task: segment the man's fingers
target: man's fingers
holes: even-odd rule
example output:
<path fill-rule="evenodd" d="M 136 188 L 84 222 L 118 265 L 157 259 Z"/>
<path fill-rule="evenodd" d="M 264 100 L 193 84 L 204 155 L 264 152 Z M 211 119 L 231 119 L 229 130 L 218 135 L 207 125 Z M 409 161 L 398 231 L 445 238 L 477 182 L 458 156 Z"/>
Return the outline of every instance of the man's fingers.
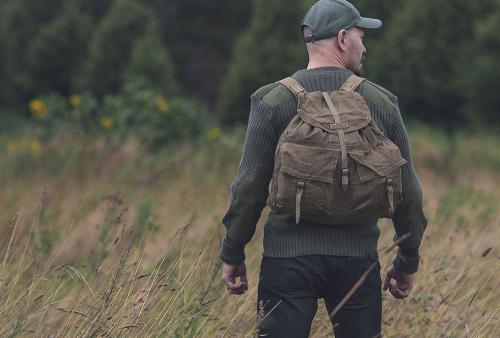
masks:
<path fill-rule="evenodd" d="M 240 284 L 234 284 L 234 287 L 230 289 L 235 290 L 242 290 L 244 291 L 248 289 L 247 283 L 243 282 L 238 283 Z"/>
<path fill-rule="evenodd" d="M 401 273 L 396 270 L 392 265 L 387 271 L 384 281 L 383 286 L 384 291 L 388 290 L 394 298 L 399 299 L 403 299 L 409 296 L 411 290 L 413 286 L 413 276 L 410 274 Z M 394 279 L 393 283 L 390 282 Z"/>
<path fill-rule="evenodd" d="M 389 287 L 389 291 L 392 295 L 393 297 L 397 299 L 401 299 L 403 298 L 401 294 L 400 294 L 398 290 L 395 286 L 391 284 Z"/>
<path fill-rule="evenodd" d="M 240 278 L 240 283 L 241 287 L 245 290 L 248 290 L 248 280 L 245 272 Z"/>
<path fill-rule="evenodd" d="M 403 282 L 396 282 L 396 287 L 401 293 L 403 295 L 406 297 L 409 295 L 411 290 L 413 286 L 411 284 Z"/>
<path fill-rule="evenodd" d="M 398 288 L 399 291 L 401 295 L 405 298 L 409 296 L 411 289 L 402 289 Z"/>
<path fill-rule="evenodd" d="M 241 282 L 234 288 L 236 289 L 245 291 L 248 290 L 248 286 L 247 283 L 243 282 Z"/>
<path fill-rule="evenodd" d="M 235 294 L 240 295 L 244 293 L 248 290 L 248 287 L 246 283 L 240 282 L 238 285 L 234 284 L 230 287 L 228 287 L 229 293 L 231 294 Z"/>
<path fill-rule="evenodd" d="M 408 292 L 411 291 L 412 287 L 412 286 L 407 283 L 396 283 L 397 288 L 402 291 Z"/>
<path fill-rule="evenodd" d="M 235 278 L 233 277 L 223 277 L 223 280 L 227 286 L 228 289 L 231 289 L 235 287 Z"/>
<path fill-rule="evenodd" d="M 230 294 L 243 294 L 248 288 L 248 283 L 246 273 L 246 268 L 244 263 L 234 265 L 223 263 L 223 271 L 222 278 L 228 289 Z M 239 279 L 239 282 L 236 280 Z"/>
<path fill-rule="evenodd" d="M 404 291 L 395 286 L 396 285 L 391 284 L 389 288 L 390 293 L 396 298 L 398 299 L 402 299 L 406 298 L 409 294 L 409 291 Z"/>
<path fill-rule="evenodd" d="M 223 279 L 226 285 L 228 290 L 230 290 L 230 293 L 234 293 L 243 292 L 247 290 L 248 290 L 248 283 L 243 281 L 239 283 L 236 283 L 235 278 L 230 277 L 232 278 L 230 278 L 225 278 Z"/>

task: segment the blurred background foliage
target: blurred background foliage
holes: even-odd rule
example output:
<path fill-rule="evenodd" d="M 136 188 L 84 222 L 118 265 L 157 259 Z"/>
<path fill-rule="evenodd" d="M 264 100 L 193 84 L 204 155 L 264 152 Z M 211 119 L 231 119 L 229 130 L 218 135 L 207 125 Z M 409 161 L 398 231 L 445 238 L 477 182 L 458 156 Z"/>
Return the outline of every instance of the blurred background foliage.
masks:
<path fill-rule="evenodd" d="M 0 0 L 0 112 L 3 121 L 21 118 L 54 119 L 78 119 L 88 130 L 97 127 L 106 118 L 108 129 L 124 131 L 139 120 L 155 134 L 154 125 L 168 126 L 171 120 L 147 113 L 154 107 L 158 110 L 158 97 L 165 101 L 163 111 L 185 106 L 195 110 L 186 118 L 196 125 L 186 127 L 194 132 L 210 121 L 230 126 L 247 123 L 250 94 L 261 86 L 284 77 L 307 65 L 307 56 L 300 34 L 301 19 L 313 0 L 244 0 L 240 1 L 178 0 L 45 0 Z M 366 76 L 397 94 L 404 118 L 438 126 L 450 131 L 463 126 L 475 128 L 485 125 L 498 130 L 500 118 L 500 96 L 495 92 L 500 78 L 500 39 L 494 30 L 500 22 L 500 1 L 496 0 L 392 0 L 353 0 L 362 15 L 381 18 L 384 24 L 381 30 L 367 32 L 365 41 L 368 51 L 365 63 Z M 53 105 L 58 99 L 73 108 L 56 114 Z M 37 112 L 28 108 L 35 98 L 45 106 Z M 143 106 L 136 99 L 142 94 Z M 76 99 L 81 103 L 75 108 Z"/>

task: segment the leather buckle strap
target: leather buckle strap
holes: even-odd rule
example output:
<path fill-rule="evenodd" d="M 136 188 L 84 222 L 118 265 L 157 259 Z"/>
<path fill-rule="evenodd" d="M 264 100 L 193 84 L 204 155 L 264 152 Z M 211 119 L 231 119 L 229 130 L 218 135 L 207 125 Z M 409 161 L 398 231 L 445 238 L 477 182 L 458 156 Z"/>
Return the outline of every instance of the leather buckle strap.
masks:
<path fill-rule="evenodd" d="M 302 195 L 304 190 L 305 184 L 303 181 L 299 181 L 297 182 L 296 199 L 296 213 L 295 218 L 296 224 L 298 224 L 300 220 L 300 208 Z"/>
<path fill-rule="evenodd" d="M 349 127 L 349 123 L 347 122 L 344 122 L 340 123 L 323 123 L 322 125 L 329 129 L 333 130 L 338 129 L 345 129 Z"/>
<path fill-rule="evenodd" d="M 360 77 L 353 74 L 354 75 L 351 75 L 341 87 L 340 90 L 345 91 L 352 91 L 356 90 L 359 86 L 365 79 L 365 78 Z"/>
<path fill-rule="evenodd" d="M 345 193 L 348 189 L 348 176 L 349 172 L 348 168 L 342 168 L 342 189 Z"/>
<path fill-rule="evenodd" d="M 294 96 L 298 98 L 299 94 L 306 93 L 306 91 L 300 83 L 291 77 L 288 77 L 279 81 L 277 81 L 289 89 L 294 95 Z"/>
<path fill-rule="evenodd" d="M 393 179 L 391 178 L 387 178 L 387 186 L 389 205 L 389 210 L 391 217 L 394 213 L 394 194 Z"/>

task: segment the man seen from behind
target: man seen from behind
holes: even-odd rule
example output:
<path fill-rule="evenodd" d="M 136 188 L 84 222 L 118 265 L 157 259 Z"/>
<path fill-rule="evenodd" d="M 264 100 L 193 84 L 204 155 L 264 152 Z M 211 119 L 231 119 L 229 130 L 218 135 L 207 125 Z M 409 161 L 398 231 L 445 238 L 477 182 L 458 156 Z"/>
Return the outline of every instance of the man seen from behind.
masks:
<path fill-rule="evenodd" d="M 398 299 L 408 298 L 414 284 L 414 277 L 419 265 L 419 249 L 427 221 L 422 208 L 422 191 L 413 166 L 407 134 L 399 109 L 396 96 L 380 86 L 365 79 L 355 90 L 366 102 L 372 119 L 384 135 L 397 146 L 406 162 L 401 168 L 402 201 L 395 208 L 392 218 L 397 239 L 404 238 L 398 242 L 398 252 L 387 272 L 382 286 L 377 250 L 380 231 L 376 219 L 358 224 L 328 225 L 302 219 L 297 223 L 294 217 L 282 217 L 271 210 L 264 226 L 264 249 L 258 285 L 258 310 L 263 316 L 259 331 L 259 337 L 308 337 L 317 308 L 317 299 L 323 298 L 329 313 L 335 312 L 331 319 L 333 330 L 337 338 L 374 337 L 381 336 L 382 288 Z M 243 153 L 238 172 L 231 188 L 230 206 L 222 221 L 227 229 L 220 256 L 223 263 L 223 279 L 231 294 L 243 294 L 248 288 L 244 248 L 252 237 L 268 196 L 268 189 L 275 163 L 275 153 L 279 138 L 297 112 L 297 99 L 291 91 L 279 81 L 262 87 L 251 96 L 251 107 Z M 309 58 L 307 69 L 298 70 L 291 76 L 308 92 L 330 92 L 339 90 L 351 75 L 363 76 L 363 61 L 366 51 L 363 41 L 366 30 L 381 28 L 382 21 L 362 17 L 352 4 L 344 0 L 320 0 L 311 7 L 304 17 L 302 31 Z M 370 274 L 341 308 L 336 307 L 367 269 Z"/>

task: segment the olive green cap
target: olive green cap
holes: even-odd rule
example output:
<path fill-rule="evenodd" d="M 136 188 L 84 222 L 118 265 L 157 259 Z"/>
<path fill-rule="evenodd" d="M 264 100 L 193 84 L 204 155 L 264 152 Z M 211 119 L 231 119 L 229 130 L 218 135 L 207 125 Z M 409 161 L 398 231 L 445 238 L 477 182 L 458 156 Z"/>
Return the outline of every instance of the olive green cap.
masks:
<path fill-rule="evenodd" d="M 361 17 L 360 13 L 352 4 L 345 0 L 318 0 L 308 11 L 305 16 L 302 25 L 302 30 L 305 25 L 312 30 L 312 34 L 304 38 L 305 43 L 316 41 L 336 35 L 341 29 L 348 29 L 352 27 L 357 27 L 369 29 L 375 29 L 382 26 L 381 20 L 370 18 Z"/>

